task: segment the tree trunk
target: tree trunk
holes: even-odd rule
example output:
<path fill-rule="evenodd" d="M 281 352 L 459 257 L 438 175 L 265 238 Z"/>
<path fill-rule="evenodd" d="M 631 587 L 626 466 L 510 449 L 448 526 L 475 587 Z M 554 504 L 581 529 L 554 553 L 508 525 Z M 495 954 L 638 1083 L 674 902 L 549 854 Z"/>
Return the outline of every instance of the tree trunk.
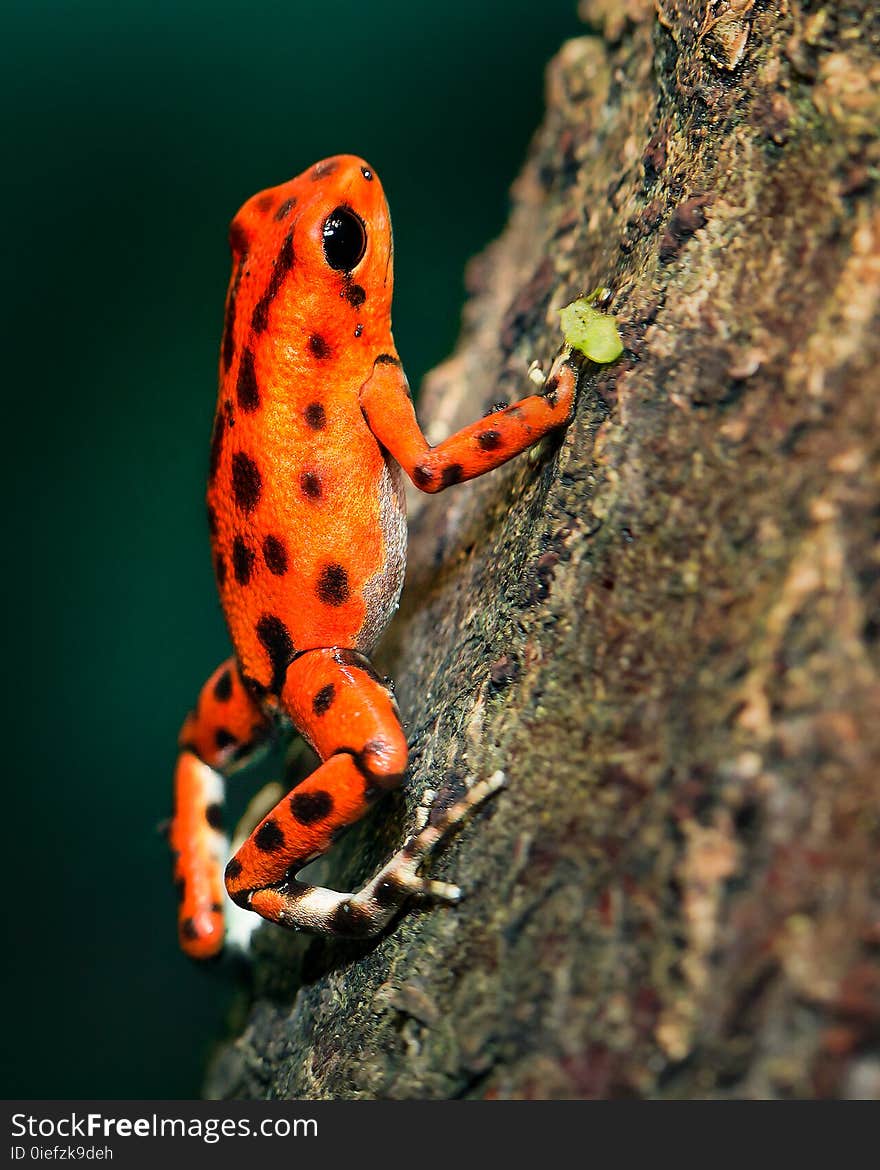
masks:
<path fill-rule="evenodd" d="M 547 117 L 515 188 L 509 228 L 472 266 L 465 332 L 455 356 L 430 376 L 419 412 L 433 441 L 524 389 L 531 359 L 548 364 L 560 342 L 557 310 L 579 294 L 607 284 L 626 350 L 615 366 L 584 369 L 576 420 L 565 435 L 485 479 L 421 502 L 412 521 L 408 589 L 378 663 L 394 677 L 413 752 L 409 794 L 387 799 L 326 864 L 328 884 L 350 889 L 401 843 L 426 786 L 450 800 L 466 779 L 504 769 L 509 787 L 470 819 L 431 869 L 468 891 L 460 908 L 414 909 L 374 943 L 332 943 L 265 929 L 258 937 L 253 998 L 240 1037 L 217 1057 L 208 1084 L 210 1095 L 312 1097 L 880 1096 L 880 912 L 877 901 L 880 774 L 880 475 L 877 380 L 880 363 L 880 217 L 873 199 L 880 160 L 880 28 L 870 0 L 821 5 L 803 0 L 583 0 L 583 14 L 602 33 L 567 42 L 549 68 Z"/>

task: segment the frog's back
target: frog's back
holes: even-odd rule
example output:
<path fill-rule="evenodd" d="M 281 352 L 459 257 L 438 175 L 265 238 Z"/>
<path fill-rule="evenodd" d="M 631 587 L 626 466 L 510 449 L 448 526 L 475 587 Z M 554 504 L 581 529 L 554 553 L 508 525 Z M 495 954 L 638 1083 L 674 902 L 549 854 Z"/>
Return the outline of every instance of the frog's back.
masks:
<path fill-rule="evenodd" d="M 396 465 L 390 465 L 362 415 L 357 396 L 379 356 L 394 353 L 390 322 L 392 271 L 390 224 L 382 187 L 366 163 L 349 155 L 323 161 L 290 183 L 257 194 L 245 204 L 232 224 L 233 269 L 220 362 L 220 390 L 212 440 L 208 503 L 215 568 L 222 603 L 242 671 L 259 689 L 277 693 L 287 663 L 302 650 L 333 645 L 369 651 L 395 608 L 403 578 L 406 534 L 402 487 Z"/>

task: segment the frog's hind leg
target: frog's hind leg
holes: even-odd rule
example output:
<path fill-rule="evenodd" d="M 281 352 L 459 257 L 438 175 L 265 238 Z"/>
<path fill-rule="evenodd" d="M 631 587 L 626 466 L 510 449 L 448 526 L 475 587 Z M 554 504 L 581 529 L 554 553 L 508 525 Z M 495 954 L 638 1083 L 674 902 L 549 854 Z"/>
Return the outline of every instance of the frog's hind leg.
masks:
<path fill-rule="evenodd" d="M 416 895 L 458 900 L 458 888 L 422 877 L 416 872 L 421 862 L 466 811 L 499 787 L 496 779 L 472 790 L 472 795 L 408 841 L 371 882 L 353 894 L 296 883 L 295 874 L 302 866 L 328 849 L 339 830 L 360 818 L 373 798 L 402 782 L 407 762 L 407 745 L 392 695 L 363 656 L 349 650 L 316 650 L 301 656 L 289 668 L 281 700 L 297 727 L 321 756 L 323 764 L 277 804 L 230 861 L 226 871 L 226 886 L 231 898 L 273 922 L 322 934 L 366 937 L 380 932 L 409 897 Z"/>
<path fill-rule="evenodd" d="M 219 666 L 203 687 L 195 710 L 187 717 L 180 734 L 180 750 L 175 771 L 174 808 L 170 830 L 170 843 L 174 859 L 174 873 L 179 895 L 178 929 L 181 948 L 193 958 L 209 958 L 219 953 L 225 938 L 223 870 L 229 847 L 222 825 L 224 776 L 251 759 L 266 742 L 271 728 L 243 685 L 233 659 Z"/>

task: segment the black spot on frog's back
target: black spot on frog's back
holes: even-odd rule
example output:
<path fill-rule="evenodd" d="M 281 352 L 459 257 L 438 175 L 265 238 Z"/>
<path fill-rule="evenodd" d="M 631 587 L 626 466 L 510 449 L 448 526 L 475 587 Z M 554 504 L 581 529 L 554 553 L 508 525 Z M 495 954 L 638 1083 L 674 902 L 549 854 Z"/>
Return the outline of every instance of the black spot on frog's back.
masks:
<path fill-rule="evenodd" d="M 309 427 L 314 430 L 321 430 L 325 428 L 327 423 L 327 418 L 324 406 L 319 402 L 312 402 L 305 407 L 303 414 L 304 419 Z"/>
<path fill-rule="evenodd" d="M 263 556 L 267 567 L 274 576 L 283 576 L 288 571 L 288 556 L 286 544 L 282 538 L 273 534 L 269 534 L 263 540 Z"/>
<path fill-rule="evenodd" d="M 236 395 L 239 406 L 246 413 L 253 413 L 260 407 L 260 393 L 256 375 L 254 355 L 250 347 L 246 347 L 243 352 L 239 369 L 236 388 Z"/>
<path fill-rule="evenodd" d="M 277 615 L 265 614 L 258 621 L 256 631 L 258 639 L 268 654 L 273 672 L 270 688 L 273 693 L 279 693 L 284 684 L 287 668 L 295 653 L 294 642 L 286 625 Z"/>
<path fill-rule="evenodd" d="M 256 462 L 247 454 L 239 451 L 233 455 L 232 464 L 232 479 L 233 493 L 236 504 L 242 511 L 249 513 L 254 510 L 259 502 L 262 492 L 262 477 Z"/>
<path fill-rule="evenodd" d="M 235 578 L 239 585 L 247 586 L 250 582 L 256 555 L 240 535 L 236 535 L 233 545 L 232 558 Z"/>
<path fill-rule="evenodd" d="M 316 587 L 317 596 L 326 606 L 337 607 L 343 605 L 350 598 L 350 587 L 348 573 L 344 567 L 336 562 L 324 566 L 320 573 Z"/>

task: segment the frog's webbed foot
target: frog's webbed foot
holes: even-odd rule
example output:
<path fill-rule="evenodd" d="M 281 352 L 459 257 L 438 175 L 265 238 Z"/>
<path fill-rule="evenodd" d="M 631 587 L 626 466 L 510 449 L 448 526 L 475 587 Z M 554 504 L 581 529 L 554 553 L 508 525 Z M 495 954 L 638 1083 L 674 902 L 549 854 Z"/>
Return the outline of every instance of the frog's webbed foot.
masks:
<path fill-rule="evenodd" d="M 432 879 L 419 873 L 419 869 L 469 813 L 503 787 L 504 775 L 499 770 L 486 780 L 472 784 L 462 800 L 439 813 L 434 821 L 409 838 L 403 846 L 361 890 L 349 894 L 292 882 L 284 887 L 256 891 L 251 897 L 250 908 L 291 928 L 344 937 L 369 938 L 381 932 L 410 899 L 420 898 L 436 900 L 454 904 L 462 898 L 462 891 L 457 885 Z"/>
<path fill-rule="evenodd" d="M 428 878 L 418 872 L 420 867 L 472 810 L 476 808 L 501 789 L 506 781 L 503 772 L 497 771 L 486 780 L 473 783 L 462 799 L 440 813 L 434 823 L 428 823 L 415 835 L 410 837 L 404 845 L 363 889 L 349 898 L 347 911 L 356 921 L 362 914 L 371 919 L 378 917 L 390 906 L 393 912 L 413 896 L 455 903 L 461 899 L 463 891 L 456 885 Z"/>

